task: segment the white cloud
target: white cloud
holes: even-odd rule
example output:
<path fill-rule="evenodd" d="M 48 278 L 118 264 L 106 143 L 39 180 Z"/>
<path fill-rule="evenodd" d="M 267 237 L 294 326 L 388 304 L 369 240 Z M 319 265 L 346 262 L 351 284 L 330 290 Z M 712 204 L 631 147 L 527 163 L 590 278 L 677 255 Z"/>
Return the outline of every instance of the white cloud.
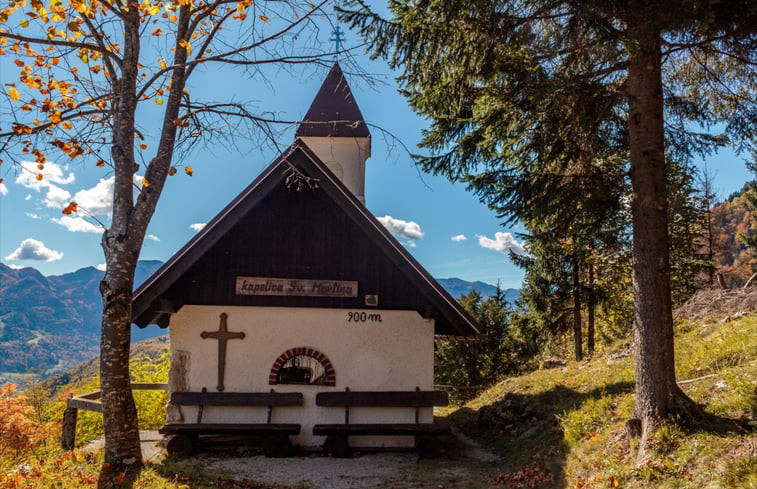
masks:
<path fill-rule="evenodd" d="M 390 232 L 397 237 L 407 239 L 406 246 L 415 247 L 416 245 L 415 241 L 423 238 L 424 234 L 421 229 L 421 228 L 416 222 L 397 219 L 389 215 L 377 218 L 382 225 Z"/>
<path fill-rule="evenodd" d="M 47 193 L 44 200 L 44 204 L 48 207 L 55 208 L 61 208 L 66 206 L 71 200 L 71 194 L 66 190 L 54 185 L 50 185 Z"/>
<path fill-rule="evenodd" d="M 461 234 L 454 236 L 450 239 L 454 242 L 461 242 L 467 240 L 467 238 L 464 234 Z"/>
<path fill-rule="evenodd" d="M 102 271 L 106 271 L 106 265 L 107 264 L 103 263 L 95 266 L 96 269 Z"/>
<path fill-rule="evenodd" d="M 36 220 L 41 219 L 41 218 L 42 217 L 37 214 L 26 212 L 25 211 L 25 215 L 31 218 Z"/>
<path fill-rule="evenodd" d="M 8 191 L 8 190 L 4 183 L 0 183 L 0 195 L 7 195 Z"/>
<path fill-rule="evenodd" d="M 81 217 L 64 216 L 60 218 L 51 218 L 52 221 L 64 227 L 71 232 L 83 232 L 99 234 L 105 230 L 102 227 L 95 225 Z"/>
<path fill-rule="evenodd" d="M 92 188 L 80 190 L 75 194 L 73 199 L 81 209 L 93 215 L 111 216 L 113 204 L 113 192 L 115 177 L 111 177 L 107 179 L 100 179 L 98 183 Z"/>
<path fill-rule="evenodd" d="M 511 250 L 515 253 L 521 255 L 527 254 L 522 243 L 518 243 L 514 238 L 511 233 L 500 232 L 496 232 L 493 240 L 485 236 L 477 235 L 478 241 L 480 246 L 500 253 L 506 253 Z"/>
<path fill-rule="evenodd" d="M 189 225 L 189 228 L 194 231 L 197 232 L 201 231 L 207 224 L 208 223 L 194 223 Z"/>
<path fill-rule="evenodd" d="M 21 269 L 26 267 L 18 265 L 12 264 L 7 264 L 8 267 L 15 270 L 19 270 Z"/>
<path fill-rule="evenodd" d="M 16 179 L 16 183 L 28 188 L 39 191 L 43 188 L 47 188 L 53 186 L 53 184 L 66 185 L 73 183 L 75 180 L 75 175 L 70 172 L 66 176 L 64 173 L 64 168 L 51 161 L 46 162 L 42 171 L 38 170 L 36 162 L 26 161 L 21 161 L 22 170 Z M 43 178 L 37 181 L 36 176 L 41 173 Z"/>
<path fill-rule="evenodd" d="M 21 242 L 18 248 L 9 255 L 4 258 L 6 260 L 32 260 L 50 262 L 62 259 L 63 253 L 52 250 L 46 247 L 43 242 L 31 238 L 27 238 Z"/>
<path fill-rule="evenodd" d="M 145 237 L 148 239 L 156 242 L 160 242 L 160 240 L 156 235 L 150 234 Z"/>
<path fill-rule="evenodd" d="M 27 194 L 24 199 L 26 201 L 27 201 L 31 200 L 32 196 L 31 194 Z"/>

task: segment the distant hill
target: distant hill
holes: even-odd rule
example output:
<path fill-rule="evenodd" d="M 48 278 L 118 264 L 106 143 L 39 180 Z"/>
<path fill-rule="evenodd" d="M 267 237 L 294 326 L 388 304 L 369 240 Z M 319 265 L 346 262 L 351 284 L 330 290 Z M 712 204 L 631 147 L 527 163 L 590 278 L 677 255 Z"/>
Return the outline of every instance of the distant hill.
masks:
<path fill-rule="evenodd" d="M 712 217 L 715 252 L 715 263 L 717 271 L 723 274 L 727 284 L 731 287 L 741 287 L 757 268 L 757 256 L 740 241 L 738 234 L 757 232 L 757 216 L 754 210 L 750 208 L 744 195 L 746 188 L 733 194 L 725 201 L 713 207 L 711 213 Z"/>
<path fill-rule="evenodd" d="M 45 276 L 32 267 L 14 269 L 0 263 L 0 369 L 0 384 L 12 377 L 17 383 L 23 374 L 32 374 L 44 377 L 65 371 L 76 365 L 96 357 L 99 351 L 100 316 L 102 305 L 99 287 L 103 272 L 93 267 L 82 268 L 74 272 L 56 276 Z M 469 282 L 456 278 L 437 280 L 455 299 L 475 289 L 485 298 L 495 294 L 497 287 L 481 282 Z M 135 284 L 139 285 L 151 275 L 163 264 L 159 261 L 139 261 L 136 272 Z M 152 326 L 144 329 L 133 327 L 131 340 L 135 342 L 165 334 L 165 330 Z M 503 293 L 510 302 L 517 298 L 519 290 L 507 288 Z"/>
<path fill-rule="evenodd" d="M 491 296 L 495 295 L 497 287 L 480 281 L 470 282 L 457 278 L 447 278 L 445 279 L 436 279 L 454 298 L 459 299 L 461 296 L 469 294 L 472 290 L 476 290 L 485 299 Z M 520 295 L 520 289 L 508 288 L 510 289 L 503 289 L 504 296 L 509 302 L 513 303 Z"/>
<path fill-rule="evenodd" d="M 100 317 L 102 305 L 99 287 L 103 272 L 93 267 L 83 268 L 74 272 L 57 276 L 44 276 L 32 267 L 14 269 L 0 263 L 0 367 L 0 382 L 7 373 L 31 373 L 45 375 L 63 371 L 97 355 L 99 346 Z M 139 261 L 134 281 L 141 285 L 162 263 L 158 261 Z"/>

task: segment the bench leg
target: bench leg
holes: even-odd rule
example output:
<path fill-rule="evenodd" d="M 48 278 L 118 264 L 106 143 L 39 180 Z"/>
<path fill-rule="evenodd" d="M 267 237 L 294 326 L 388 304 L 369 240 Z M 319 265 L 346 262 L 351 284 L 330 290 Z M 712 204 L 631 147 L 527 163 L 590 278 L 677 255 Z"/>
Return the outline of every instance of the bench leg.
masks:
<path fill-rule="evenodd" d="M 195 436 L 181 434 L 174 435 L 170 435 L 166 444 L 166 449 L 169 455 L 176 456 L 184 456 L 192 454 L 197 446 L 198 442 Z"/>
<path fill-rule="evenodd" d="M 289 456 L 291 451 L 291 442 L 288 436 L 282 435 L 273 435 L 266 437 L 263 443 L 263 451 L 265 456 L 268 457 L 280 458 Z"/>
<path fill-rule="evenodd" d="M 348 442 L 347 437 L 331 435 L 327 437 L 323 445 L 323 450 L 327 456 L 338 458 L 345 458 L 348 454 Z"/>
<path fill-rule="evenodd" d="M 418 435 L 415 440 L 415 446 L 420 458 L 435 458 L 439 456 L 440 452 L 440 447 L 439 442 L 436 436 L 428 435 Z"/>

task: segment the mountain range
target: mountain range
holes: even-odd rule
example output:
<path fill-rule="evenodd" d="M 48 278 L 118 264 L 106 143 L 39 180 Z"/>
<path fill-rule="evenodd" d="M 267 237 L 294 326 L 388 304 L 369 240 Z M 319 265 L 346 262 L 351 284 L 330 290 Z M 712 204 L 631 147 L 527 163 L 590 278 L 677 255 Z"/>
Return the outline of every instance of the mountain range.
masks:
<path fill-rule="evenodd" d="M 16 269 L 0 263 L 0 384 L 12 378 L 16 382 L 23 380 L 23 375 L 47 376 L 64 371 L 96 356 L 99 349 L 100 318 L 102 303 L 99 288 L 104 272 L 93 267 L 82 268 L 74 272 L 56 276 L 45 276 L 32 267 Z M 475 290 L 485 298 L 496 294 L 496 287 L 482 282 L 469 282 L 456 278 L 436 279 L 453 297 L 458 298 Z M 160 267 L 161 261 L 139 261 L 134 282 L 138 286 Z M 165 330 L 152 326 L 144 329 L 132 327 L 132 341 L 137 341 L 165 334 Z M 502 290 L 507 300 L 514 301 L 520 292 L 516 289 Z"/>

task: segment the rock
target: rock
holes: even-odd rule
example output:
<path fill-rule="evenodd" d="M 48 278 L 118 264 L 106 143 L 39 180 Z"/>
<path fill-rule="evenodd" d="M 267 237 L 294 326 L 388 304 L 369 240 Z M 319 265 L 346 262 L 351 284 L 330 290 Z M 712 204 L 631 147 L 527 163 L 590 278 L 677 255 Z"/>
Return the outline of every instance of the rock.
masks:
<path fill-rule="evenodd" d="M 538 426 L 533 426 L 524 432 L 520 435 L 518 437 L 519 440 L 525 440 L 532 437 L 536 434 L 538 430 Z"/>

